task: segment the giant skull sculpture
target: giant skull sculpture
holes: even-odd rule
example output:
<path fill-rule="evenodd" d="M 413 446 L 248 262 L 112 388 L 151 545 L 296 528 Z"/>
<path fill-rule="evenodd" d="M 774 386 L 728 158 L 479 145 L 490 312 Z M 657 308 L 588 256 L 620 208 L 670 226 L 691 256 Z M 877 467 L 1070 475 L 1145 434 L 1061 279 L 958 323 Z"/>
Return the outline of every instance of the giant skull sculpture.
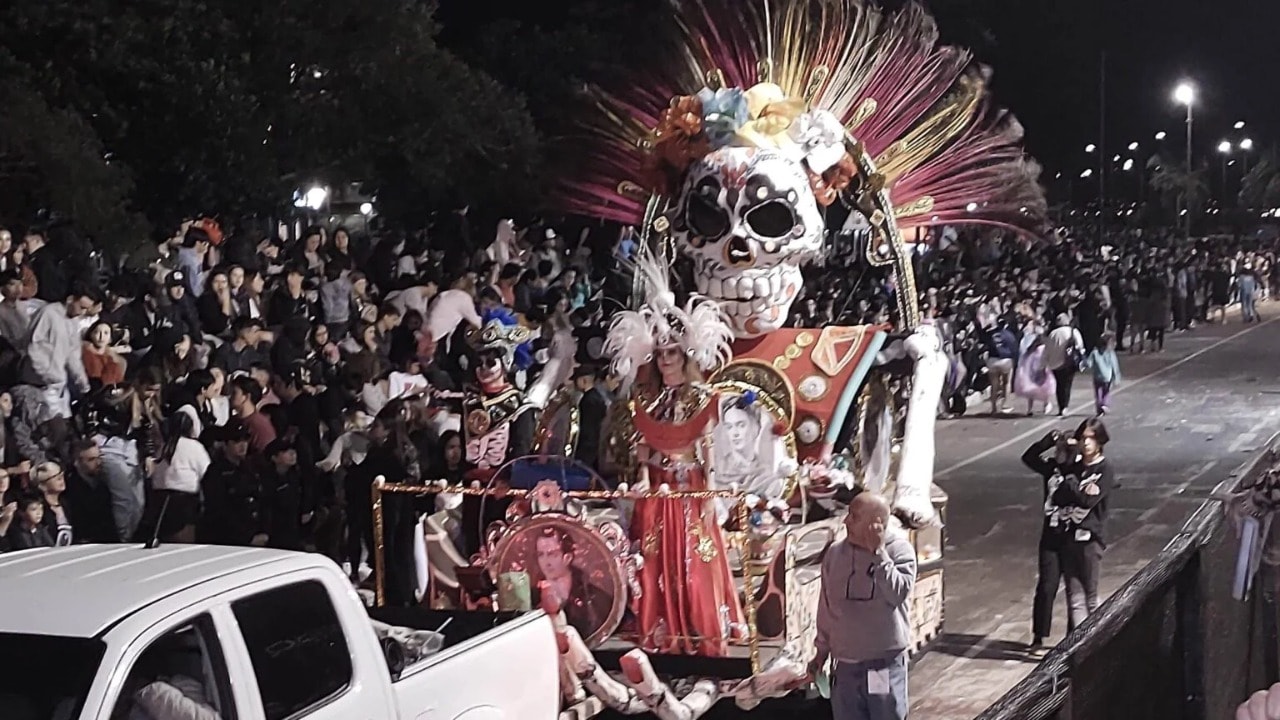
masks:
<path fill-rule="evenodd" d="M 694 260 L 697 291 L 720 302 L 738 338 L 757 337 L 782 327 L 802 286 L 801 265 L 816 256 L 820 249 L 825 224 L 803 165 L 773 150 L 734 146 L 713 151 L 689 168 L 672 231 L 682 253 Z"/>

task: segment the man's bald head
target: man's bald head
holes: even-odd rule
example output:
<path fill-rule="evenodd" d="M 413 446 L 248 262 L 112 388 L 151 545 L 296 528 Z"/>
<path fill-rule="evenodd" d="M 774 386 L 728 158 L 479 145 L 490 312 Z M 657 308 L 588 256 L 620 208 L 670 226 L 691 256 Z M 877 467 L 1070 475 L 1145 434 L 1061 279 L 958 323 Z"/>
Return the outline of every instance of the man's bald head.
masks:
<path fill-rule="evenodd" d="M 864 491 L 853 498 L 850 503 L 845 523 L 848 534 L 848 541 L 854 545 L 874 552 L 883 546 L 890 509 L 888 502 L 882 497 L 869 491 Z"/>

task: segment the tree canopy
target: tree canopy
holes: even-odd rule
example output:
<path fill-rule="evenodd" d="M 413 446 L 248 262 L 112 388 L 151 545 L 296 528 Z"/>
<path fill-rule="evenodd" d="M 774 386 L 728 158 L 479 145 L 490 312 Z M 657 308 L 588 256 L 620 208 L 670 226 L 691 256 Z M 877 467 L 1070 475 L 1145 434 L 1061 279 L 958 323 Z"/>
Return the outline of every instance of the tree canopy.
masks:
<path fill-rule="evenodd" d="M 181 215 L 202 212 L 242 214 L 271 211 L 303 184 L 316 181 L 363 181 L 376 191 L 386 212 L 403 214 L 500 197 L 516 202 L 530 197 L 539 154 L 539 138 L 524 98 L 439 45 L 433 4 L 412 0 L 276 0 L 44 0 L 0 5 L 0 195 L 4 217 L 28 218 L 36 209 L 51 208 L 74 218 L 82 230 L 117 248 L 137 244 L 150 226 L 164 229 Z"/>

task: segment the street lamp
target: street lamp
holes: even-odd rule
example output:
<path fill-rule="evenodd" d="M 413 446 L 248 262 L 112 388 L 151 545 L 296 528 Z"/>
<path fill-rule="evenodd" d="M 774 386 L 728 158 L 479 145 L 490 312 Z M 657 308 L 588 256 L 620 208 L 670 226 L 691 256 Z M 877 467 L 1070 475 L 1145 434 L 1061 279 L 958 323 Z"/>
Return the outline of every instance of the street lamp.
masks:
<path fill-rule="evenodd" d="M 1228 159 L 1233 149 L 1233 144 L 1227 140 L 1222 140 L 1217 147 L 1218 152 L 1222 155 L 1222 197 L 1221 206 L 1226 207 L 1228 199 Z"/>
<path fill-rule="evenodd" d="M 1134 151 L 1138 150 L 1139 146 L 1139 143 L 1135 141 L 1136 142 L 1131 142 L 1128 147 L 1129 151 Z"/>
<path fill-rule="evenodd" d="M 1134 158 L 1129 158 L 1124 161 L 1123 167 L 1123 171 L 1131 171 L 1134 166 Z"/>
<path fill-rule="evenodd" d="M 1086 153 L 1092 153 L 1096 151 L 1097 147 L 1095 144 L 1089 143 L 1091 144 L 1086 145 L 1085 150 Z"/>
<path fill-rule="evenodd" d="M 1238 130 L 1242 130 L 1245 126 L 1245 123 L 1243 120 L 1236 122 L 1234 126 L 1234 129 Z"/>
<path fill-rule="evenodd" d="M 1193 109 L 1196 93 L 1194 85 L 1188 81 L 1183 81 L 1176 86 L 1173 96 L 1175 102 L 1186 106 L 1186 176 L 1189 183 L 1192 170 Z M 1186 217 L 1185 233 L 1188 240 L 1190 239 L 1191 229 L 1191 215 L 1188 207 L 1184 209 Z"/>
<path fill-rule="evenodd" d="M 1080 177 L 1086 179 L 1092 177 L 1093 172 L 1092 169 L 1086 169 L 1081 173 Z"/>
<path fill-rule="evenodd" d="M 312 210 L 317 211 L 323 207 L 328 195 L 327 191 L 324 187 L 314 186 L 307 191 L 303 197 L 306 206 Z"/>
<path fill-rule="evenodd" d="M 1239 148 L 1242 152 L 1242 169 L 1244 174 L 1248 175 L 1249 166 L 1248 164 L 1249 160 L 1248 153 L 1254 148 L 1254 144 L 1251 138 L 1246 137 L 1240 141 Z"/>
<path fill-rule="evenodd" d="M 1160 131 L 1155 134 L 1155 140 L 1159 141 L 1163 141 L 1167 137 L 1167 133 L 1163 131 Z"/>

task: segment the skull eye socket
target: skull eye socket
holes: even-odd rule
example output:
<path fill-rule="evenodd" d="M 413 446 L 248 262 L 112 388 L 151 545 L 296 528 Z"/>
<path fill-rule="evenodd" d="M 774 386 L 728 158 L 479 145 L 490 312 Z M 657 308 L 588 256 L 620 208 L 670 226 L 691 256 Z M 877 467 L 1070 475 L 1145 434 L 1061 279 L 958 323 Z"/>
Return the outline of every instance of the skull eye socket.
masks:
<path fill-rule="evenodd" d="M 703 193 L 695 193 L 689 199 L 687 214 L 687 224 L 694 234 L 707 238 L 719 238 L 728 233 L 729 229 L 728 215 L 716 204 L 714 195 L 709 196 Z"/>
<path fill-rule="evenodd" d="M 789 235 L 798 223 L 792 207 L 780 199 L 775 199 L 754 207 L 745 214 L 744 221 L 753 233 L 762 238 L 780 239 Z"/>

